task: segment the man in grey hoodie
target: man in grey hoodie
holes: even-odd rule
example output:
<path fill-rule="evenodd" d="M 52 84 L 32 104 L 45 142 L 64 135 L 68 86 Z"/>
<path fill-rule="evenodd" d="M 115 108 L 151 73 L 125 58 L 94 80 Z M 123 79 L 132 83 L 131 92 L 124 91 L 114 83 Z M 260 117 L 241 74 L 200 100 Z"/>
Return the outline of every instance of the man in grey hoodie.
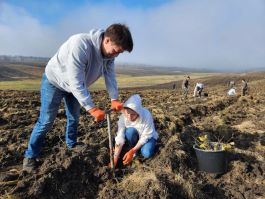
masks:
<path fill-rule="evenodd" d="M 243 86 L 242 91 L 242 96 L 245 96 L 245 91 L 246 91 L 248 87 L 247 86 L 247 82 L 246 84 L 245 79 L 242 79 Z"/>
<path fill-rule="evenodd" d="M 183 92 L 181 96 L 185 95 L 185 97 L 187 97 L 188 91 L 188 89 L 190 77 L 189 76 L 183 80 L 182 85 Z"/>
<path fill-rule="evenodd" d="M 30 140 L 25 155 L 23 162 L 23 170 L 29 170 L 36 167 L 36 159 L 41 151 L 41 147 L 45 138 L 47 132 L 52 125 L 56 117 L 62 99 L 64 99 L 67 118 L 67 123 L 65 136 L 68 149 L 75 152 L 78 152 L 85 149 L 87 145 L 81 143 L 77 143 L 77 130 L 80 114 L 80 105 L 84 107 L 95 119 L 95 121 L 99 121 L 105 117 L 105 112 L 94 106 L 88 88 L 91 85 L 102 76 L 103 76 L 107 90 L 111 99 L 111 108 L 115 108 L 117 113 L 124 107 L 118 100 L 118 92 L 114 66 L 114 59 L 121 53 L 125 51 L 131 52 L 133 48 L 133 42 L 131 34 L 128 28 L 123 24 L 112 24 L 106 31 L 102 29 L 96 30 L 92 30 L 87 34 L 78 34 L 71 37 L 63 44 L 55 55 L 51 59 L 46 66 L 41 87 L 41 105 L 40 116 L 32 132 Z"/>

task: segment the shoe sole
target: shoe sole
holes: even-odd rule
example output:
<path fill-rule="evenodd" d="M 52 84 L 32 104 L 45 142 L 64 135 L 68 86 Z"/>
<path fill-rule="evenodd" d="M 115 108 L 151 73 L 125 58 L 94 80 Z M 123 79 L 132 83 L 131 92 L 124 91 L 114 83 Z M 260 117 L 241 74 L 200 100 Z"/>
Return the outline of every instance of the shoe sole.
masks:
<path fill-rule="evenodd" d="M 36 168 L 35 166 L 31 167 L 26 167 L 25 165 L 25 168 L 23 164 L 23 169 L 21 170 L 25 171 L 29 171 L 37 169 Z"/>

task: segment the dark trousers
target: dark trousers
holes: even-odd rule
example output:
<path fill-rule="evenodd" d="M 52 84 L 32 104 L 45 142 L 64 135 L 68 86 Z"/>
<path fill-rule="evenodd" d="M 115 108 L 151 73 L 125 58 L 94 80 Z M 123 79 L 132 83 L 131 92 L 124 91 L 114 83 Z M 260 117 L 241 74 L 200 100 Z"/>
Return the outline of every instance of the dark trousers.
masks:
<path fill-rule="evenodd" d="M 201 96 L 202 90 L 201 90 L 198 92 L 199 96 L 200 98 Z"/>
<path fill-rule="evenodd" d="M 245 96 L 245 93 L 246 89 L 243 89 L 242 92 L 242 96 Z"/>

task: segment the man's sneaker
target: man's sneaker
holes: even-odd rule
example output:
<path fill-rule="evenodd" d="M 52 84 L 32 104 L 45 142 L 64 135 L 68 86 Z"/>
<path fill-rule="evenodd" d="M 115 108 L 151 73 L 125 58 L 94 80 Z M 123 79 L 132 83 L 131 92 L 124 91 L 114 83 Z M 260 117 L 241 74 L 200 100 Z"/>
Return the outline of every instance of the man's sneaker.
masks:
<path fill-rule="evenodd" d="M 30 171 L 32 169 L 36 169 L 36 158 L 26 158 L 28 157 L 24 158 L 23 163 L 23 170 L 26 171 Z"/>
<path fill-rule="evenodd" d="M 72 147 L 68 147 L 68 148 L 70 151 L 79 152 L 87 148 L 87 145 L 83 143 L 74 143 L 76 144 Z"/>

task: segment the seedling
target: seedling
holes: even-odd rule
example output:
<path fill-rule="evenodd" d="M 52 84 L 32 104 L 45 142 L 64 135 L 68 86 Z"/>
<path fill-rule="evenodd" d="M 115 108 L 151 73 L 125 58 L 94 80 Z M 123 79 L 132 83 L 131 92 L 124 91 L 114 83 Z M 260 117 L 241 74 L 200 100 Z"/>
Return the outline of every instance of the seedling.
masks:
<path fill-rule="evenodd" d="M 210 141 L 211 140 L 207 139 L 207 135 L 201 136 L 197 138 L 198 142 L 195 144 L 201 149 L 214 151 L 221 150 L 231 151 L 232 150 L 232 146 L 236 145 L 235 144 L 234 142 L 230 142 L 229 144 L 229 141 L 233 138 L 234 134 L 232 134 L 232 136 L 228 141 L 227 143 L 221 143 L 222 138 L 221 140 L 218 140 L 218 142 L 214 142 L 214 145 L 210 144 L 209 145 Z"/>

